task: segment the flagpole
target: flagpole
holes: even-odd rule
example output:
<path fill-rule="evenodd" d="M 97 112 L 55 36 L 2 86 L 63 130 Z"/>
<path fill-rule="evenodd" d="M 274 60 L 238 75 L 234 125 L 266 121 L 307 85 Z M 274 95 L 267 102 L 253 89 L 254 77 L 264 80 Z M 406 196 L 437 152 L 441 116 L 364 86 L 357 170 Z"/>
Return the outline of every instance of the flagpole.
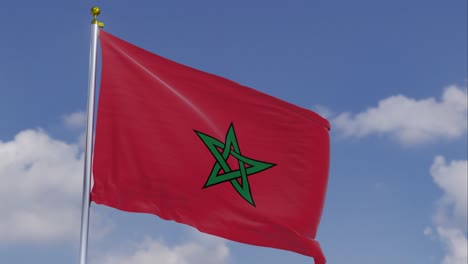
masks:
<path fill-rule="evenodd" d="M 103 23 L 97 21 L 97 17 L 100 13 L 100 8 L 96 6 L 91 8 L 91 13 L 94 17 L 91 23 L 91 35 L 90 48 L 88 80 L 88 91 L 87 114 L 87 123 L 86 138 L 85 153 L 84 176 L 83 184 L 82 203 L 81 223 L 80 246 L 80 264 L 86 264 L 87 260 L 88 237 L 89 225 L 90 203 L 91 176 L 92 162 L 93 137 L 94 125 L 95 88 L 96 79 L 97 45 L 99 31 L 99 27 L 103 27 Z"/>

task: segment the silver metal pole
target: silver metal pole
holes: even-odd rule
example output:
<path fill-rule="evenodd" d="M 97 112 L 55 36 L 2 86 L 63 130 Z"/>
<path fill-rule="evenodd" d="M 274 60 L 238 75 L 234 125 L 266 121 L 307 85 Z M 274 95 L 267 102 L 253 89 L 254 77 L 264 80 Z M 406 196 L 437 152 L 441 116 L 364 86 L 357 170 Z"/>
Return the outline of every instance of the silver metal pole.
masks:
<path fill-rule="evenodd" d="M 86 139 L 85 154 L 84 175 L 82 199 L 81 229 L 80 240 L 80 264 L 87 264 L 87 256 L 89 225 L 90 203 L 91 176 L 92 164 L 92 159 L 94 131 L 94 117 L 95 95 L 96 74 L 97 54 L 97 44 L 100 24 L 96 19 L 100 12 L 99 7 L 92 7 L 91 12 L 94 17 L 91 23 L 91 35 L 90 48 L 88 80 L 88 92 L 87 115 L 87 122 Z"/>

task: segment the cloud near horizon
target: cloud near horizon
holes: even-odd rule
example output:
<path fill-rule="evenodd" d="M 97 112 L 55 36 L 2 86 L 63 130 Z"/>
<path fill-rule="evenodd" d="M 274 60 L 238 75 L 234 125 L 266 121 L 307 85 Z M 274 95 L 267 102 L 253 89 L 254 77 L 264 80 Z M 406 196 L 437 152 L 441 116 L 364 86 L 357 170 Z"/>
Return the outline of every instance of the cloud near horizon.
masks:
<path fill-rule="evenodd" d="M 76 142 L 67 142 L 53 138 L 41 129 L 29 129 L 18 132 L 12 140 L 4 142 L 0 140 L 0 197 L 0 210 L 3 214 L 0 218 L 0 243 L 48 243 L 62 241 L 74 241 L 76 244 L 79 237 L 83 178 L 84 158 L 83 148 L 84 138 L 85 116 L 84 112 L 77 112 L 62 116 L 62 125 L 82 132 Z M 91 239 L 99 239 L 112 227 L 111 223 L 99 215 L 93 214 L 90 228 L 98 230 Z"/>
<path fill-rule="evenodd" d="M 186 242 L 173 246 L 169 246 L 163 241 L 146 237 L 142 242 L 124 248 L 131 248 L 130 252 L 127 251 L 115 250 L 94 258 L 91 264 L 151 264 L 155 263 L 174 264 L 225 264 L 229 263 L 229 250 L 224 239 L 219 238 L 200 233 L 194 233 L 194 236 Z"/>
<path fill-rule="evenodd" d="M 0 210 L 3 214 L 0 218 L 0 243 L 25 242 L 39 242 L 75 239 L 79 232 L 80 220 L 80 212 L 83 164 L 83 154 L 76 144 L 71 144 L 51 138 L 43 130 L 25 130 L 18 133 L 13 140 L 6 142 L 0 141 L 0 192 Z"/>

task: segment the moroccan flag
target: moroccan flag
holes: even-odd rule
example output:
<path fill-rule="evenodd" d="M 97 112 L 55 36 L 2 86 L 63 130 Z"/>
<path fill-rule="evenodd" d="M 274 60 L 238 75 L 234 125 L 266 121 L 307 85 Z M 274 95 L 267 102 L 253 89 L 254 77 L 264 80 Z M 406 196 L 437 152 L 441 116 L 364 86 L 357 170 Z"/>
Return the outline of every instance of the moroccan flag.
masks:
<path fill-rule="evenodd" d="M 94 178 L 92 201 L 125 211 L 155 214 L 161 218 L 187 224 L 203 232 L 244 243 L 287 250 L 314 257 L 317 264 L 324 264 L 325 260 L 319 244 L 315 239 L 324 203 L 329 169 L 329 122 L 315 113 L 223 78 L 188 67 L 153 54 L 100 30 L 102 54 L 102 73 L 99 99 L 93 168 Z"/>

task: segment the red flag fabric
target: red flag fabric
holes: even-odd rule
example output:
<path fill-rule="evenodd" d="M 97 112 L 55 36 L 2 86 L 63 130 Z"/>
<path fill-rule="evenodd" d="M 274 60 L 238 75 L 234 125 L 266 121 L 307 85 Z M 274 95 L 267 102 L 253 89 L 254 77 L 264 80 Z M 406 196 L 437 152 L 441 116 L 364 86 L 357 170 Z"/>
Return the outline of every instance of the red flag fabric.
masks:
<path fill-rule="evenodd" d="M 102 71 L 97 120 L 93 167 L 94 181 L 91 197 L 94 202 L 130 212 L 150 213 L 167 220 L 172 220 L 192 226 L 203 232 L 244 243 L 287 250 L 314 257 L 315 263 L 322 264 L 326 262 L 319 244 L 315 239 L 324 204 L 329 168 L 329 122 L 313 112 L 220 77 L 188 67 L 153 54 L 100 30 L 102 57 Z"/>

